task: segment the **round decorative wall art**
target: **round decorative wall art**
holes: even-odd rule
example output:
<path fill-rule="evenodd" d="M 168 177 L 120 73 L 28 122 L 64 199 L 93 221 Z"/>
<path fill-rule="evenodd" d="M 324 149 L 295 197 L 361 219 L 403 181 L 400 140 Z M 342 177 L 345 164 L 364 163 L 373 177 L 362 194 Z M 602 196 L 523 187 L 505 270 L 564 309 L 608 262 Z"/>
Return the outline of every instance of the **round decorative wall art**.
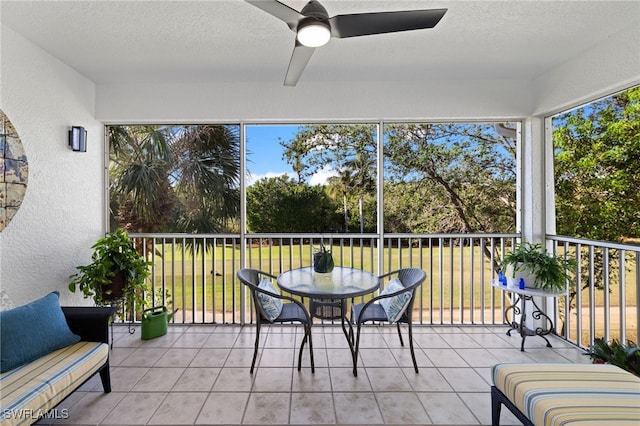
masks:
<path fill-rule="evenodd" d="M 1 109 L 0 112 L 0 232 L 5 229 L 20 207 L 26 192 L 28 177 L 28 165 L 27 160 L 22 143 L 13 125 Z"/>

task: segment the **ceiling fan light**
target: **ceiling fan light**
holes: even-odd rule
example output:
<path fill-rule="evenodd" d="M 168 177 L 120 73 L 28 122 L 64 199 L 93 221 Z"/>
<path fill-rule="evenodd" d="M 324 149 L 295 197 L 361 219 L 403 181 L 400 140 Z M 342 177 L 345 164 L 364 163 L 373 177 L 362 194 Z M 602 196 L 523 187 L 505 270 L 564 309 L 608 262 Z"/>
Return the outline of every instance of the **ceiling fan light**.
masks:
<path fill-rule="evenodd" d="M 301 23 L 297 31 L 297 40 L 303 45 L 309 47 L 319 47 L 325 45 L 329 40 L 331 36 L 331 33 L 329 25 L 323 22 L 315 20 L 307 23 Z"/>

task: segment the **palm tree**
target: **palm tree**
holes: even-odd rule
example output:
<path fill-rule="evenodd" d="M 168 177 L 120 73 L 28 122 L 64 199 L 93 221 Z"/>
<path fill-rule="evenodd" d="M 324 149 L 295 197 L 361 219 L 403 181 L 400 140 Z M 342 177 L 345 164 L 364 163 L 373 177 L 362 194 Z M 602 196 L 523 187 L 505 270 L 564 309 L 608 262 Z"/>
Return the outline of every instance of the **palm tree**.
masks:
<path fill-rule="evenodd" d="M 108 131 L 111 152 L 110 159 L 110 190 L 113 221 L 120 227 L 137 232 L 218 232 L 226 230 L 238 215 L 239 209 L 240 144 L 238 126 L 205 125 L 201 126 L 109 126 Z"/>

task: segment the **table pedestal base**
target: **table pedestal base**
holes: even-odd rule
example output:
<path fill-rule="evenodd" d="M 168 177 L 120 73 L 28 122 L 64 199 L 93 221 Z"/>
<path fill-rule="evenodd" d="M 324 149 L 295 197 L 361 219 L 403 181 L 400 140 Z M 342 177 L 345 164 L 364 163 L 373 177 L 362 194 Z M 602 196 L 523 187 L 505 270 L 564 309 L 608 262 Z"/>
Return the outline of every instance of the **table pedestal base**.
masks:
<path fill-rule="evenodd" d="M 512 331 L 516 329 L 522 338 L 521 347 L 521 351 L 524 351 L 524 344 L 527 336 L 538 336 L 543 338 L 546 342 L 548 347 L 553 347 L 545 336 L 553 332 L 554 328 L 553 322 L 550 317 L 545 314 L 536 303 L 532 296 L 517 294 L 517 298 L 512 305 L 505 309 L 505 316 L 510 327 L 506 334 L 510 337 Z M 525 304 L 528 300 L 533 304 L 534 309 L 531 315 L 533 319 L 537 320 L 544 319 L 549 326 L 545 329 L 541 327 L 537 327 L 533 329 L 526 326 L 526 319 L 527 317 Z M 519 322 L 516 321 L 516 314 L 521 316 Z M 511 310 L 512 320 L 508 321 Z M 520 306 L 517 305 L 520 301 Z"/>

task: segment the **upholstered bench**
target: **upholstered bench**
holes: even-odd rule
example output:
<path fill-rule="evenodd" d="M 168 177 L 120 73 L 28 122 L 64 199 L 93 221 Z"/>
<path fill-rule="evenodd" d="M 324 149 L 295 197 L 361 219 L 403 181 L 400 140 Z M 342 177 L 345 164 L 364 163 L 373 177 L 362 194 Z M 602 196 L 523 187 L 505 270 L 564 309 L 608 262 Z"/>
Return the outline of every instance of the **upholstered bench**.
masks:
<path fill-rule="evenodd" d="M 63 312 L 58 303 L 58 293 L 54 292 L 43 298 L 26 305 L 0 313 L 0 426 L 28 425 L 42 417 L 96 373 L 100 374 L 104 391 L 111 392 L 109 369 L 109 351 L 108 338 L 102 338 L 98 341 L 89 341 L 97 334 L 103 336 L 108 333 L 108 307 L 105 315 L 78 315 L 78 307 Z M 90 310 L 106 308 L 85 308 Z"/>
<path fill-rule="evenodd" d="M 640 378 L 616 366 L 601 364 L 497 364 L 492 367 L 492 376 L 493 384 L 491 388 L 492 408 L 492 425 L 499 425 L 501 407 L 503 403 L 524 425 L 549 426 L 588 424 L 593 425 L 640 425 Z"/>

